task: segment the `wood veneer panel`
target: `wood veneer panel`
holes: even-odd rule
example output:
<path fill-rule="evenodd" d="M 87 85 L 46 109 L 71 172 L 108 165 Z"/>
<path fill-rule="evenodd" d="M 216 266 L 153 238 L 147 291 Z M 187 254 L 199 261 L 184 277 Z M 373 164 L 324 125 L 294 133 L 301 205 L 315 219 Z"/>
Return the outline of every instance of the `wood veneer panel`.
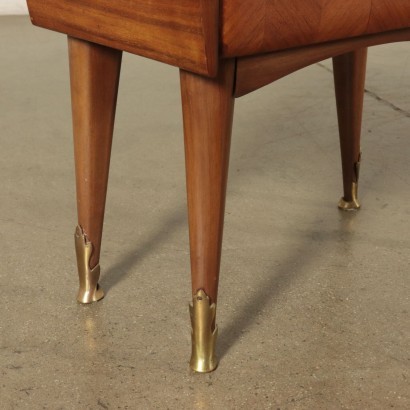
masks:
<path fill-rule="evenodd" d="M 218 47 L 218 28 L 219 0 L 92 0 L 27 0 L 33 24 L 66 34 L 70 36 L 151 58 L 188 70 L 209 76 L 215 76 L 217 69 Z"/>
<path fill-rule="evenodd" d="M 410 0 L 224 0 L 222 14 L 222 56 L 228 57 L 246 56 L 342 39 L 377 33 L 410 27 Z"/>

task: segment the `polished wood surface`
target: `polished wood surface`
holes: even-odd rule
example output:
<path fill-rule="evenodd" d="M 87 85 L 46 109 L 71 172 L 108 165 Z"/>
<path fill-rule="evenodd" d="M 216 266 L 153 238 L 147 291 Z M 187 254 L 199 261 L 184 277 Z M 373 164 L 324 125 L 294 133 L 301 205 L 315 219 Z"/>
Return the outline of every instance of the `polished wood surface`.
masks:
<path fill-rule="evenodd" d="M 184 126 L 188 206 L 191 256 L 192 286 L 193 295 L 201 288 L 210 298 L 212 302 L 216 302 L 220 264 L 228 167 L 234 105 L 233 90 L 235 65 L 233 60 L 224 60 L 220 64 L 218 78 L 210 79 L 184 71 L 180 73 Z"/>
<path fill-rule="evenodd" d="M 348 202 L 353 200 L 352 193 L 352 182 L 358 183 L 358 170 L 355 166 L 360 160 L 360 142 L 362 123 L 363 102 L 364 96 L 367 58 L 367 48 L 341 55 L 333 58 L 334 76 L 338 117 L 343 174 L 344 194 L 343 198 Z"/>
<path fill-rule="evenodd" d="M 218 53 L 218 26 L 219 0 L 114 0 L 27 0 L 33 24 L 70 35 L 75 37 L 154 59 L 195 72 L 210 76 L 216 76 Z"/>
<path fill-rule="evenodd" d="M 74 140 L 78 219 L 78 224 L 83 228 L 84 232 L 93 245 L 94 250 L 91 257 L 90 268 L 94 267 L 99 260 L 107 187 L 114 121 L 121 62 L 122 52 L 80 40 L 68 38 L 69 52 Z"/>
<path fill-rule="evenodd" d="M 237 72 L 235 90 L 235 97 L 240 97 L 269 84 L 287 75 L 300 69 L 328 58 L 347 53 L 354 50 L 381 44 L 410 40 L 410 29 L 404 29 L 390 32 L 350 39 L 343 40 L 316 45 L 249 57 L 238 58 L 237 65 Z"/>
<path fill-rule="evenodd" d="M 406 0 L 222 0 L 222 32 L 221 37 L 222 47 L 221 54 L 225 57 L 237 57 L 257 54 L 343 39 L 410 27 L 410 1 Z"/>

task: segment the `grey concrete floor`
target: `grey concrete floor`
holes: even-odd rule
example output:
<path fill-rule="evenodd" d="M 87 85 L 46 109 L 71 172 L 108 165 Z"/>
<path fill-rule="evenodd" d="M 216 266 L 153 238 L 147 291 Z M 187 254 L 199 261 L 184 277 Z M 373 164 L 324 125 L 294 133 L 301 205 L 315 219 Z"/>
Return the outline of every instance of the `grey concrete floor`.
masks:
<path fill-rule="evenodd" d="M 92 306 L 80 306 L 74 301 L 77 287 L 73 239 L 76 216 L 66 42 L 64 36 L 32 27 L 27 17 L 0 18 L 0 402 L 0 409 L 410 409 L 410 253 L 410 142 L 410 45 L 398 44 L 373 48 L 370 52 L 363 131 L 363 161 L 360 190 L 363 209 L 357 213 L 342 213 L 335 207 L 342 192 L 336 116 L 330 62 L 312 66 L 237 101 L 233 137 L 218 311 L 220 367 L 212 374 L 200 375 L 189 372 L 190 334 L 188 303 L 191 299 L 180 99 L 177 69 L 126 54 L 122 73 L 101 261 L 106 299 Z"/>

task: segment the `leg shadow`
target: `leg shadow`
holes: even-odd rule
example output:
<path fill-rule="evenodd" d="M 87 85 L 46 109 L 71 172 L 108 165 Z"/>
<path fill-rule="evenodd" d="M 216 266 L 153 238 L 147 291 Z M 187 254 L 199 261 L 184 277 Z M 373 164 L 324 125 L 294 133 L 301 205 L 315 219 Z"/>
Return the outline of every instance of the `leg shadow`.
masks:
<path fill-rule="evenodd" d="M 259 291 L 252 299 L 249 303 L 244 304 L 235 315 L 227 327 L 220 329 L 218 349 L 218 355 L 222 359 L 240 338 L 243 332 L 254 324 L 260 312 L 276 298 L 286 289 L 289 288 L 296 279 L 301 277 L 309 271 L 309 266 L 315 265 L 320 258 L 320 242 L 324 242 L 328 243 L 333 241 L 342 242 L 346 244 L 348 251 L 352 233 L 354 235 L 354 223 L 357 213 L 352 211 L 350 213 L 339 211 L 341 215 L 340 228 L 335 231 L 325 232 L 321 230 L 313 230 L 302 237 L 297 246 L 291 248 L 296 249 L 297 253 L 291 253 L 279 266 L 271 267 L 272 275 L 269 275 L 265 280 L 261 281 L 258 287 Z M 319 241 L 312 240 L 312 238 L 320 238 Z M 295 267 L 295 260 L 297 263 Z"/>
<path fill-rule="evenodd" d="M 180 206 L 177 211 L 166 218 L 157 230 L 150 235 L 142 244 L 137 246 L 121 257 L 121 259 L 116 263 L 108 268 L 101 280 L 101 284 L 106 293 L 127 277 L 137 265 L 161 243 L 168 241 L 168 237 L 180 227 L 187 223 L 186 207 Z"/>

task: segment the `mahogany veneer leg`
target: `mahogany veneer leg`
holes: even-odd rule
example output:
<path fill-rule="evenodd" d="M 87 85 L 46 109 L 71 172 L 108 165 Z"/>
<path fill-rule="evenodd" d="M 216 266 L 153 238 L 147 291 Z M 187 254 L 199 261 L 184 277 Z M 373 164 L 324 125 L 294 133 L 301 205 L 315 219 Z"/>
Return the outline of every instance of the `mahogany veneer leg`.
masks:
<path fill-rule="evenodd" d="M 209 372 L 216 368 L 215 346 L 217 331 L 215 320 L 218 283 L 220 264 L 226 190 L 234 104 L 233 92 L 235 68 L 233 59 L 220 62 L 218 78 L 212 79 L 207 78 L 184 71 L 180 72 L 184 125 L 190 242 L 193 300 L 193 304 L 190 308 L 192 327 L 192 354 L 190 364 L 193 370 L 200 372 Z"/>
<path fill-rule="evenodd" d="M 75 157 L 78 223 L 75 233 L 75 240 L 80 286 L 77 300 L 82 303 L 90 303 L 101 299 L 104 295 L 98 284 L 100 272 L 99 261 L 111 149 L 122 52 L 109 48 L 68 37 L 70 68 Z"/>
<path fill-rule="evenodd" d="M 334 75 L 337 105 L 343 173 L 344 194 L 339 203 L 339 208 L 345 210 L 352 210 L 361 208 L 357 197 L 359 173 L 361 155 L 360 148 L 360 143 L 362 120 L 363 104 L 367 56 L 367 48 L 363 48 L 333 58 Z"/>

